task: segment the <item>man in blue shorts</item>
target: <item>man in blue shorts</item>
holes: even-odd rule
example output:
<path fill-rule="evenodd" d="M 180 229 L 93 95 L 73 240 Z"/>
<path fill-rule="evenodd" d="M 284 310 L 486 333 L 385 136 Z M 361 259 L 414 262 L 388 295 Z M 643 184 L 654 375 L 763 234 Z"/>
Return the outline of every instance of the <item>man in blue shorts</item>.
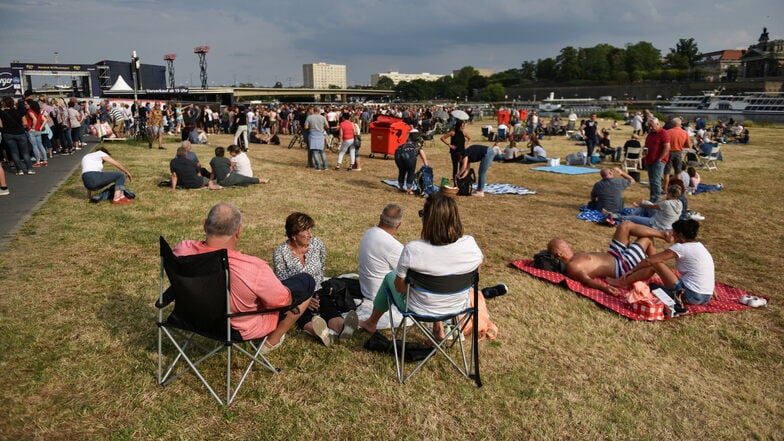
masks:
<path fill-rule="evenodd" d="M 671 243 L 673 240 L 671 232 L 658 231 L 645 226 L 628 222 L 622 222 L 616 229 L 607 252 L 576 253 L 572 250 L 571 245 L 562 238 L 554 238 L 548 244 L 548 251 L 554 255 L 566 265 L 566 275 L 589 287 L 601 290 L 612 295 L 618 295 L 619 291 L 614 287 L 598 282 L 593 278 L 620 278 L 648 256 L 656 253 L 656 249 L 653 243 L 653 238 L 659 238 Z M 631 242 L 632 237 L 636 237 L 636 241 Z"/>

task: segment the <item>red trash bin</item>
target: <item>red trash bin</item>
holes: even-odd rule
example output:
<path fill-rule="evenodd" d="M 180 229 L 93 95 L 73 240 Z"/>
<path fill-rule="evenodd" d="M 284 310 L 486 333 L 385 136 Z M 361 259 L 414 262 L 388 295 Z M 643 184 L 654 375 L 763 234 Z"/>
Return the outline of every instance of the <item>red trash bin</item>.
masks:
<path fill-rule="evenodd" d="M 510 121 L 510 112 L 507 110 L 499 110 L 497 114 L 497 123 L 500 124 L 503 122 L 504 124 L 509 125 Z"/>
<path fill-rule="evenodd" d="M 371 146 L 371 152 L 368 156 L 372 158 L 377 154 L 384 154 L 384 159 L 388 159 L 390 155 L 393 155 L 398 146 L 406 142 L 410 131 L 411 127 L 400 118 L 392 117 L 384 115 L 379 115 L 376 120 L 370 124 Z"/>

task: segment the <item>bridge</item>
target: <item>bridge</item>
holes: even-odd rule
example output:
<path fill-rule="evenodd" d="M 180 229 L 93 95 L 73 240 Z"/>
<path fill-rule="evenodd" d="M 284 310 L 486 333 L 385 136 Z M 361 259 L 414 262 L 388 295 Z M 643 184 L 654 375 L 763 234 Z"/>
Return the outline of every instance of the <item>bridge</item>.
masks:
<path fill-rule="evenodd" d="M 393 90 L 359 89 L 334 89 L 330 88 L 326 89 L 290 88 L 282 88 L 232 87 L 232 92 L 235 98 L 239 98 L 253 96 L 308 96 L 312 97 L 328 95 L 339 95 L 344 102 L 348 100 L 348 96 L 389 96 L 395 93 Z M 195 94 L 197 89 L 192 89 Z"/>

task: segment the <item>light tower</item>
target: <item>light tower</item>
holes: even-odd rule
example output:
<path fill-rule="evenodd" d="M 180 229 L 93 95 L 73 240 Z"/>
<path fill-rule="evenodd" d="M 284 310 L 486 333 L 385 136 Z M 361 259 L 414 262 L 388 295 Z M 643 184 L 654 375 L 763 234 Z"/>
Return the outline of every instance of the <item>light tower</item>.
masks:
<path fill-rule="evenodd" d="M 131 60 L 131 69 L 133 85 L 134 97 L 134 103 L 138 102 L 138 97 L 137 93 L 138 85 L 139 81 L 138 81 L 140 70 L 141 62 L 140 64 L 140 59 L 135 50 L 133 50 Z"/>
<path fill-rule="evenodd" d="M 209 52 L 210 48 L 209 46 L 194 47 L 194 53 L 198 55 L 199 59 L 201 85 L 202 89 L 207 89 L 207 73 L 206 69 L 207 67 L 206 58 L 206 54 Z"/>
<path fill-rule="evenodd" d="M 168 83 L 169 83 L 168 87 L 173 89 L 175 86 L 174 62 L 176 58 L 176 54 L 172 53 L 170 54 L 165 54 L 163 58 L 167 62 L 168 76 Z"/>

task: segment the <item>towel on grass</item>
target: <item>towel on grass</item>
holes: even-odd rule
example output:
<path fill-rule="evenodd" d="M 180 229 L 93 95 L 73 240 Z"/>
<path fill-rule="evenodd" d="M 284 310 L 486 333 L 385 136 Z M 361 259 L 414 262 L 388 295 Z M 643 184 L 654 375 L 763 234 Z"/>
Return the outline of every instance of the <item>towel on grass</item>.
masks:
<path fill-rule="evenodd" d="M 557 166 L 543 166 L 533 167 L 532 170 L 548 172 L 571 175 L 575 175 L 595 173 L 601 172 L 599 168 L 594 168 L 573 166 L 563 165 Z"/>
<path fill-rule="evenodd" d="M 588 287 L 560 273 L 542 270 L 535 268 L 532 260 L 521 259 L 510 263 L 510 265 L 536 277 L 555 284 L 559 284 L 576 293 L 582 295 L 611 310 L 631 320 L 647 320 L 644 316 L 632 310 L 630 305 L 623 300 L 626 296 L 624 291 L 618 298 L 600 290 Z M 714 296 L 706 305 L 686 305 L 690 315 L 700 313 L 712 313 L 753 309 L 750 307 L 742 304 L 738 301 L 743 295 L 753 295 L 743 290 L 716 281 Z M 648 282 L 661 283 L 660 279 L 654 277 Z"/>
<path fill-rule="evenodd" d="M 525 188 L 509 184 L 486 184 L 484 190 L 485 193 L 497 195 L 504 194 L 529 195 L 536 194 L 536 192 Z M 395 188 L 399 188 L 398 182 L 395 180 L 383 180 L 382 182 Z M 476 191 L 477 184 L 474 184 L 473 187 Z M 418 188 L 414 182 L 414 189 Z"/>
<path fill-rule="evenodd" d="M 593 210 L 589 209 L 587 205 L 584 205 L 579 208 L 580 211 L 576 217 L 578 219 L 590 221 L 596 223 L 600 223 L 604 222 L 606 218 L 605 214 L 598 210 Z M 632 214 L 633 208 L 624 208 L 621 214 L 627 215 Z"/>

